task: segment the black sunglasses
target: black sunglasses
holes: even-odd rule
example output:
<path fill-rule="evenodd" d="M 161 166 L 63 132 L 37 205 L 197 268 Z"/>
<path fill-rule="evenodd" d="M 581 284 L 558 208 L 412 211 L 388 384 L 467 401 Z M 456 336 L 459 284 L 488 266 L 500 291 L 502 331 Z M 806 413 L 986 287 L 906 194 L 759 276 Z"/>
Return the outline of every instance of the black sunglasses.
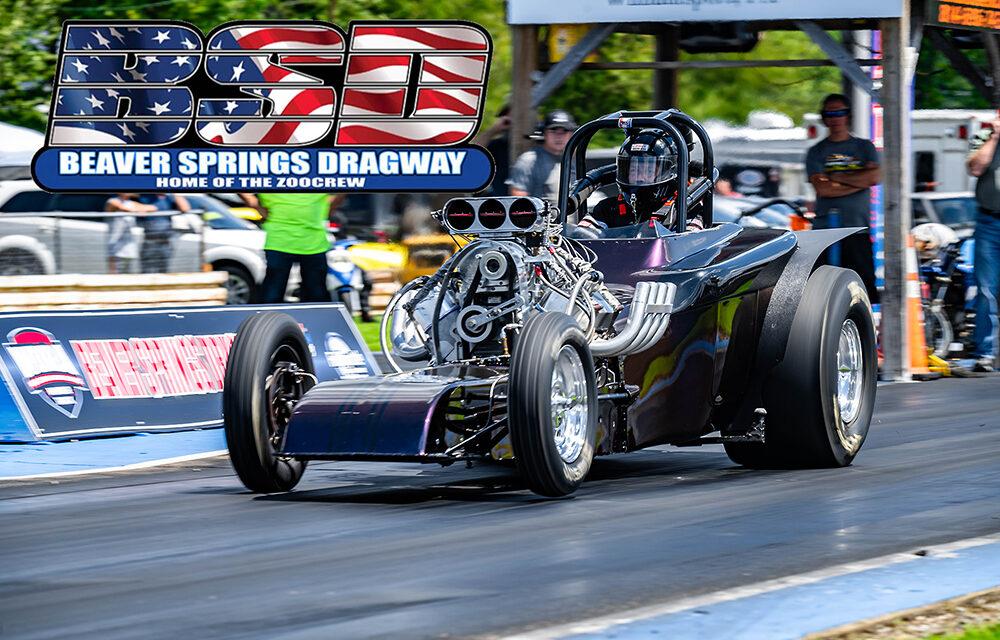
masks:
<path fill-rule="evenodd" d="M 844 117 L 850 115 L 850 109 L 840 109 L 838 110 L 832 110 L 822 111 L 821 115 L 825 118 Z"/>

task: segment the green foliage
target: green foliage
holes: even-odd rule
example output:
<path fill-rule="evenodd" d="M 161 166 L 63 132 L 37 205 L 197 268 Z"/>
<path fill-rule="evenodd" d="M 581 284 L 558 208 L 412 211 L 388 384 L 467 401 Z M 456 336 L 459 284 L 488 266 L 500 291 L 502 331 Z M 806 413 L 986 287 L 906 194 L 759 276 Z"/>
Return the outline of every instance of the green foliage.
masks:
<path fill-rule="evenodd" d="M 37 107 L 48 104 L 61 21 L 71 18 L 168 19 L 189 21 L 207 32 L 226 21 L 261 19 L 331 20 L 345 28 L 352 19 L 467 19 L 483 25 L 493 36 L 494 50 L 486 100 L 486 126 L 509 97 L 511 82 L 511 32 L 505 22 L 504 4 L 496 0 L 355 0 L 139 0 L 95 0 L 73 3 L 66 0 L 0 0 L 0 120 L 43 130 L 47 118 Z M 678 106 L 699 118 L 718 118 L 742 123 L 751 110 L 771 108 L 797 118 L 816 109 L 821 96 L 840 89 L 840 75 L 834 67 L 806 68 L 701 69 L 680 72 Z M 651 107 L 653 71 L 646 70 L 589 71 L 576 72 L 542 106 L 541 112 L 555 107 L 569 109 L 580 122 L 620 109 L 646 109 Z M 988 105 L 939 53 L 926 42 L 917 68 L 917 108 L 984 107 Z M 803 33 L 790 31 L 765 33 L 760 44 L 750 54 L 681 55 L 686 60 L 729 58 L 740 59 L 823 58 L 823 54 Z M 655 47 L 652 36 L 621 33 L 612 35 L 597 53 L 603 61 L 652 61 Z M 966 51 L 978 67 L 987 67 L 982 50 Z"/>
<path fill-rule="evenodd" d="M 57 0 L 0 0 L 0 121 L 43 130 L 46 124 L 47 116 L 35 107 L 49 103 L 51 92 L 51 80 L 55 64 L 54 45 L 59 35 L 59 22 L 57 15 L 61 2 Z"/>
<path fill-rule="evenodd" d="M 927 640 L 1000 640 L 1000 623 L 986 626 L 967 629 L 963 632 L 952 635 L 938 635 L 930 636 Z"/>
<path fill-rule="evenodd" d="M 541 113 L 557 108 L 565 109 L 574 115 L 578 122 L 584 122 L 618 110 L 640 110 L 649 109 L 651 105 L 653 72 L 649 70 L 586 70 L 575 73 L 543 103 Z M 599 50 L 600 60 L 616 62 L 653 60 L 655 45 L 653 37 L 618 32 L 609 37 Z M 595 138 L 594 146 L 610 146 L 607 144 L 601 145 L 601 138 Z M 618 135 L 612 145 L 621 141 Z"/>
<path fill-rule="evenodd" d="M 989 101 L 980 94 L 965 77 L 956 72 L 944 54 L 937 50 L 928 38 L 924 38 L 922 44 L 916 72 L 915 103 L 917 109 L 936 109 L 965 108 L 986 109 L 990 108 Z M 978 69 L 989 69 L 985 51 L 981 49 L 968 49 L 963 52 Z"/>
<path fill-rule="evenodd" d="M 814 112 L 818 109 L 818 103 L 824 95 L 841 90 L 840 73 L 833 67 L 787 68 L 768 67 L 764 68 L 722 69 L 700 69 L 681 72 L 679 83 L 679 107 L 698 119 L 717 118 L 736 123 L 743 123 L 752 110 L 773 110 L 783 112 L 799 122 L 805 113 Z M 806 59 L 827 57 L 803 32 L 776 31 L 762 34 L 760 43 L 748 54 L 681 55 L 684 60 L 717 59 L 757 60 L 764 59 Z"/>

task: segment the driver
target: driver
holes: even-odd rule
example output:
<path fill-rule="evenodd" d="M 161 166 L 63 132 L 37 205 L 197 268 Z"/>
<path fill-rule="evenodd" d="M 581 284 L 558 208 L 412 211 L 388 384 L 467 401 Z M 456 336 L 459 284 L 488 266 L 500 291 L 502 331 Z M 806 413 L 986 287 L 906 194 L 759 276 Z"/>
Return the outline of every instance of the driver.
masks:
<path fill-rule="evenodd" d="M 603 199 L 580 222 L 580 226 L 602 230 L 631 225 L 648 220 L 655 220 L 668 227 L 673 225 L 676 217 L 675 200 L 677 192 L 678 168 L 678 150 L 672 139 L 664 132 L 653 129 L 645 129 L 626 138 L 618 153 L 616 161 L 616 181 L 620 191 L 620 195 Z M 688 218 L 687 230 L 701 230 L 703 226 L 700 216 L 692 216 Z"/>

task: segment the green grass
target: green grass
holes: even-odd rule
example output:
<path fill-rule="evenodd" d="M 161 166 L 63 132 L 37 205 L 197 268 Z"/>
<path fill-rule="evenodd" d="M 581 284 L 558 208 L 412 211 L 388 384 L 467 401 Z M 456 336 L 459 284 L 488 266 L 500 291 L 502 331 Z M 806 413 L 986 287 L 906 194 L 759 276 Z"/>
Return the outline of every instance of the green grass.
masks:
<path fill-rule="evenodd" d="M 929 636 L 926 640 L 1000 640 L 1000 623 L 979 627 L 972 628 L 958 634 Z"/>
<path fill-rule="evenodd" d="M 357 317 L 354 318 L 356 324 L 363 339 L 372 352 L 380 352 L 381 348 L 379 340 L 379 331 L 381 315 L 374 315 L 374 322 L 364 323 Z"/>

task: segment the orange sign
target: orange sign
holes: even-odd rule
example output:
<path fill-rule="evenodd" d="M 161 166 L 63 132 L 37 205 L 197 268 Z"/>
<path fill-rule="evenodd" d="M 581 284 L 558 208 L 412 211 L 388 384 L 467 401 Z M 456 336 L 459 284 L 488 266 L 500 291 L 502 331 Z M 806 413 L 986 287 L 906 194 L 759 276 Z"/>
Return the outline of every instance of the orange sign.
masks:
<path fill-rule="evenodd" d="M 932 0 L 930 15 L 936 17 L 935 21 L 938 25 L 1000 31 L 1000 0 Z"/>

